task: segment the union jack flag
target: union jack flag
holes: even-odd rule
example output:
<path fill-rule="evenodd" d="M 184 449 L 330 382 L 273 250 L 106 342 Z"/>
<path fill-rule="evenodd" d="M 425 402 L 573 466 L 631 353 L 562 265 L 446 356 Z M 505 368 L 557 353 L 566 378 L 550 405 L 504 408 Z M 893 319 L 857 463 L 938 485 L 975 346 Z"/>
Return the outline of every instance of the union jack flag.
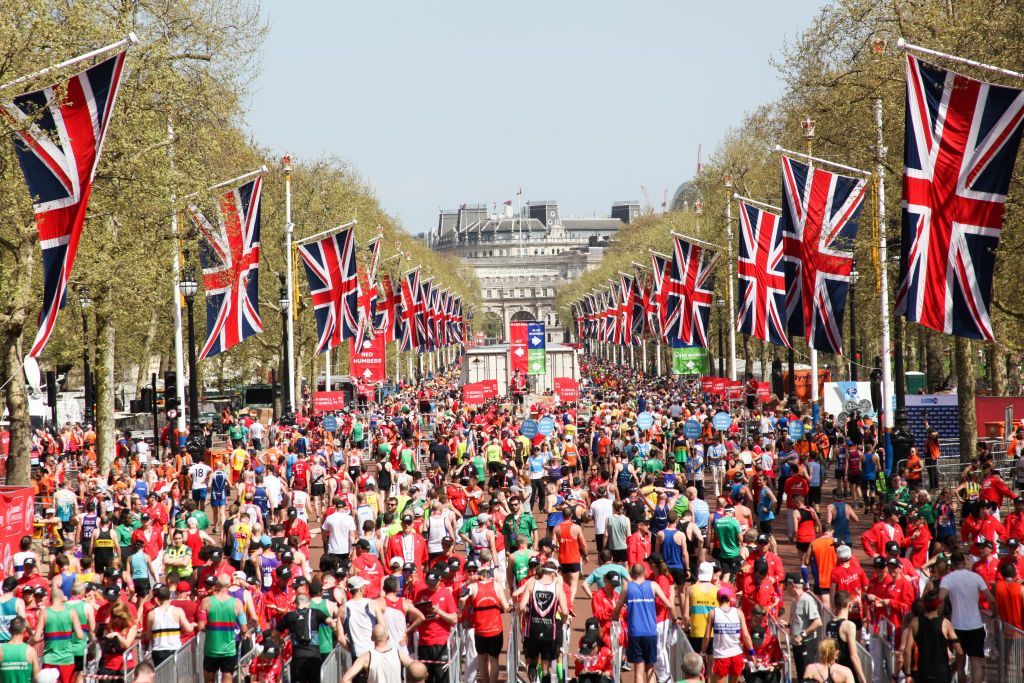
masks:
<path fill-rule="evenodd" d="M 60 84 L 20 95 L 3 105 L 2 111 L 14 130 L 13 139 L 16 153 L 32 198 L 43 261 L 43 300 L 38 320 L 39 328 L 28 355 L 36 358 L 41 353 L 54 329 L 58 310 L 64 306 L 67 286 L 80 241 L 95 174 L 123 71 L 125 53 L 121 52 Z"/>
<path fill-rule="evenodd" d="M 454 344 L 460 345 L 465 343 L 463 308 L 463 302 L 461 297 L 456 297 L 454 303 L 452 324 L 451 328 L 452 332 L 452 340 Z"/>
<path fill-rule="evenodd" d="M 645 336 L 650 337 L 654 331 L 652 316 L 655 312 L 651 289 L 645 282 L 645 277 L 639 267 L 634 266 L 635 275 L 633 281 L 634 285 L 633 306 L 633 337 Z"/>
<path fill-rule="evenodd" d="M 853 246 L 866 188 L 866 181 L 811 167 L 782 155 L 783 209 L 781 219 L 785 257 L 787 331 L 790 335 L 804 336 L 812 349 L 838 354 L 842 353 L 842 323 L 853 260 Z"/>
<path fill-rule="evenodd" d="M 358 320 L 354 344 L 354 348 L 362 350 L 364 340 L 374 338 L 374 323 L 377 313 L 378 286 L 370 277 L 368 271 L 357 265 L 357 278 L 359 285 L 357 300 Z"/>
<path fill-rule="evenodd" d="M 401 290 L 394 287 L 391 276 L 385 274 L 380 281 L 380 288 L 383 296 L 377 307 L 374 323 L 377 333 L 385 335 L 385 341 L 400 341 L 403 336 L 403 321 L 401 315 Z"/>
<path fill-rule="evenodd" d="M 605 304 L 604 302 L 605 316 L 604 341 L 610 343 L 619 343 L 619 296 L 617 287 L 613 282 L 605 294 Z"/>
<path fill-rule="evenodd" d="M 651 298 L 653 311 L 652 328 L 659 339 L 670 342 L 669 331 L 669 326 L 667 322 L 668 300 L 669 288 L 666 282 L 669 272 L 670 260 L 659 254 L 652 253 L 652 287 Z"/>
<path fill-rule="evenodd" d="M 741 303 L 737 318 L 737 329 L 741 332 L 778 345 L 789 346 L 785 325 L 786 280 L 785 276 L 784 247 L 779 216 L 741 201 L 740 206 L 740 239 L 738 257 L 739 292 Z"/>
<path fill-rule="evenodd" d="M 344 341 L 355 338 L 359 324 L 358 299 L 359 294 L 354 229 L 349 228 L 314 242 L 298 246 L 304 263 L 311 293 L 318 332 L 317 353 L 336 347 Z"/>
<path fill-rule="evenodd" d="M 400 349 L 404 352 L 409 352 L 422 347 L 425 343 L 425 335 L 421 313 L 423 306 L 421 300 L 420 271 L 417 269 L 406 274 L 402 279 L 401 306 L 401 317 L 402 321 Z"/>
<path fill-rule="evenodd" d="M 219 221 L 216 229 L 196 205 L 189 204 L 190 219 L 202 237 L 199 249 L 206 300 L 207 339 L 199 355 L 201 359 L 226 351 L 245 339 L 263 331 L 258 302 L 258 272 L 260 257 L 260 209 L 262 178 L 257 178 L 220 196 L 218 206 Z"/>
<path fill-rule="evenodd" d="M 634 293 L 632 278 L 623 274 L 620 274 L 618 317 L 617 338 L 617 343 L 625 345 L 633 345 L 633 315 Z"/>
<path fill-rule="evenodd" d="M 994 340 L 990 308 L 995 258 L 1004 216 L 1006 196 L 1021 139 L 1021 125 L 1024 118 L 1024 91 L 983 82 L 928 64 L 908 54 L 900 279 L 895 301 L 897 313 L 930 329 L 967 338 Z"/>
<path fill-rule="evenodd" d="M 711 306 L 714 301 L 714 270 L 720 258 L 720 254 L 716 250 L 676 237 L 670 271 L 664 285 L 668 290 L 666 319 L 669 337 L 690 346 L 698 345 L 706 348 L 708 344 L 708 322 Z"/>
<path fill-rule="evenodd" d="M 422 350 L 427 351 L 432 351 L 436 348 L 435 344 L 434 327 L 434 312 L 436 289 L 432 287 L 430 278 L 421 282 L 421 290 L 420 301 L 422 308 L 418 313 L 422 320 L 424 335 L 424 344 Z"/>

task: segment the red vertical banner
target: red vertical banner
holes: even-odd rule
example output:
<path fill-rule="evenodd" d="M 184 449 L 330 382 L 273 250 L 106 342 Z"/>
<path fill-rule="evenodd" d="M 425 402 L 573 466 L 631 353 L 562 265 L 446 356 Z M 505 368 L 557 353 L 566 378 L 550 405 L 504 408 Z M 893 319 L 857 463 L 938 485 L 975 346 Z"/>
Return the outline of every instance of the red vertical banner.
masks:
<path fill-rule="evenodd" d="M 770 398 L 770 386 L 769 382 L 757 382 L 757 400 L 762 403 L 767 402 Z"/>
<path fill-rule="evenodd" d="M 528 372 L 529 366 L 528 333 L 528 322 L 514 321 L 510 323 L 510 331 L 509 335 L 510 347 L 509 351 L 510 355 L 509 372 L 511 376 L 517 369 L 524 375 Z"/>
<path fill-rule="evenodd" d="M 0 429 L 0 456 L 5 458 L 9 455 L 10 443 L 10 432 Z"/>
<path fill-rule="evenodd" d="M 482 388 L 484 399 L 498 397 L 498 379 L 490 379 L 488 380 L 482 380 L 476 383 Z"/>
<path fill-rule="evenodd" d="M 2 486 L 0 490 L 0 562 L 6 567 L 9 560 L 13 553 L 18 552 L 21 538 L 25 536 L 32 536 L 33 532 L 34 510 L 34 496 L 32 488 L 22 488 L 14 486 Z"/>
<path fill-rule="evenodd" d="M 724 397 L 725 386 L 726 378 L 714 377 L 713 380 L 711 393 L 713 393 Z"/>
<path fill-rule="evenodd" d="M 702 393 L 712 393 L 714 386 L 714 378 L 709 376 L 704 376 L 700 378 L 701 388 Z"/>
<path fill-rule="evenodd" d="M 554 391 L 561 401 L 567 402 L 579 400 L 579 384 L 574 378 L 555 377 L 553 379 Z"/>
<path fill-rule="evenodd" d="M 486 400 L 485 391 L 482 383 L 478 382 L 463 385 L 463 400 L 466 405 L 480 405 Z"/>
<path fill-rule="evenodd" d="M 354 340 L 350 340 L 350 375 L 354 378 L 358 378 L 371 382 L 384 382 L 386 378 L 384 335 L 378 334 L 372 339 L 364 339 L 362 351 L 356 352 Z"/>

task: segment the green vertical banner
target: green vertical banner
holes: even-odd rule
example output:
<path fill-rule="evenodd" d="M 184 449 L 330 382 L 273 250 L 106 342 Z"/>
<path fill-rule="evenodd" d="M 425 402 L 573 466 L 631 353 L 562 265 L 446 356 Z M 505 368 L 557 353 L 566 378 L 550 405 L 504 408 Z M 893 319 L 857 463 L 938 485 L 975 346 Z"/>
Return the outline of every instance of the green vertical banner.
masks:
<path fill-rule="evenodd" d="M 530 322 L 527 327 L 528 331 L 527 338 L 528 360 L 528 369 L 527 374 L 532 375 L 542 375 L 546 374 L 546 330 L 544 322 Z"/>
<path fill-rule="evenodd" d="M 709 371 L 709 362 L 707 349 L 697 346 L 691 346 L 673 345 L 672 353 L 673 361 L 673 372 L 678 375 L 706 375 Z"/>

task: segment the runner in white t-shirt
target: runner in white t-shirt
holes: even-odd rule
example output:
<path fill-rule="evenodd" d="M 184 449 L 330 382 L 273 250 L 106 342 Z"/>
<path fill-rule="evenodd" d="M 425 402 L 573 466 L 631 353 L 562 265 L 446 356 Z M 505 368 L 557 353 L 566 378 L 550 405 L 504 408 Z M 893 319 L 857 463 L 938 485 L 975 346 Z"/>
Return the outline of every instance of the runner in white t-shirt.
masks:
<path fill-rule="evenodd" d="M 201 504 L 205 503 L 207 497 L 209 482 L 209 477 L 212 471 L 210 467 L 204 463 L 200 462 L 194 464 L 189 468 L 188 473 L 192 482 L 192 499 Z"/>

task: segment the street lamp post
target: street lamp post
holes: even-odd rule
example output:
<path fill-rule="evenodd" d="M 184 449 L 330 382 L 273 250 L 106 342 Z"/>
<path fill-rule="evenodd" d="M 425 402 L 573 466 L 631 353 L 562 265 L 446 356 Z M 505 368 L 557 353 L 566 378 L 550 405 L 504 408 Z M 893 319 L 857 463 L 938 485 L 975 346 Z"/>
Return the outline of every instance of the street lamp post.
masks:
<path fill-rule="evenodd" d="M 92 379 L 89 356 L 88 315 L 87 310 L 92 304 L 86 287 L 82 285 L 79 289 L 79 299 L 82 315 L 82 335 L 84 382 L 84 422 L 91 425 L 93 421 L 93 392 Z"/>
<path fill-rule="evenodd" d="M 194 299 L 199 287 L 192 267 L 186 267 L 179 282 L 179 290 L 186 302 L 187 315 L 189 358 L 189 396 L 188 400 L 189 420 L 188 424 L 190 437 L 194 437 L 199 434 L 198 411 L 198 383 L 196 349 L 194 327 Z"/>
<path fill-rule="evenodd" d="M 856 341 L 856 322 L 855 318 L 856 306 L 855 297 L 856 285 L 859 278 L 859 272 L 857 269 L 856 262 L 854 259 L 850 279 L 849 299 L 850 317 L 850 380 L 856 382 L 858 378 Z"/>
<path fill-rule="evenodd" d="M 719 377 L 725 377 L 724 348 L 723 319 L 724 315 L 725 299 L 720 297 L 717 301 L 717 305 L 719 310 L 718 341 L 718 373 Z"/>
<path fill-rule="evenodd" d="M 280 289 L 279 298 L 279 304 L 282 316 L 282 350 L 284 361 L 282 365 L 282 396 L 281 400 L 282 410 L 282 415 L 287 415 L 292 411 L 291 396 L 290 397 L 291 378 L 289 372 L 291 368 L 288 358 L 289 340 L 288 326 L 290 318 L 290 292 L 287 286 L 283 285 Z"/>

